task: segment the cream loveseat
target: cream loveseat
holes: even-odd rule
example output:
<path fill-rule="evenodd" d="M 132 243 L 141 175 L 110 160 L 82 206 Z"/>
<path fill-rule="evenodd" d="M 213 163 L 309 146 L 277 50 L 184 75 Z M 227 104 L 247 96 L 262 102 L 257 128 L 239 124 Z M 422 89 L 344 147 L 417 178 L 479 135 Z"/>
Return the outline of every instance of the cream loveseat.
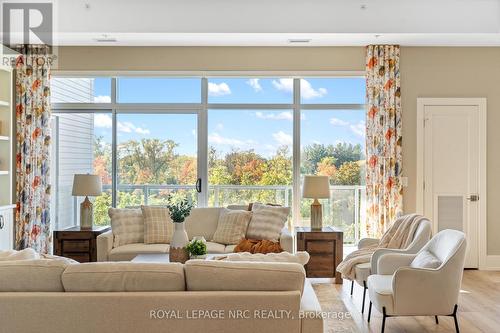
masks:
<path fill-rule="evenodd" d="M 186 231 L 190 239 L 196 236 L 203 236 L 207 241 L 207 251 L 212 254 L 227 253 L 233 252 L 235 245 L 227 245 L 211 242 L 217 227 L 220 211 L 225 208 L 216 207 L 214 208 L 193 208 L 190 215 L 185 221 L 186 227 Z M 129 261 L 139 254 L 152 253 L 169 253 L 169 244 L 150 244 L 140 243 L 128 244 L 117 247 L 113 247 L 113 235 L 112 230 L 97 236 L 97 261 Z M 287 228 L 283 228 L 280 238 L 280 244 L 283 249 L 288 252 L 293 253 L 293 237 Z"/>
<path fill-rule="evenodd" d="M 234 262 L 191 260 L 184 265 L 177 263 L 154 264 L 150 263 L 116 262 L 79 264 L 61 260 L 39 260 L 0 261 L 0 332 L 32 333 L 37 332 L 65 333 L 94 332 L 119 333 L 138 332 L 163 332 L 246 333 L 263 332 L 286 333 L 323 333 L 320 305 L 310 284 L 306 279 L 303 266 L 295 263 Z"/>

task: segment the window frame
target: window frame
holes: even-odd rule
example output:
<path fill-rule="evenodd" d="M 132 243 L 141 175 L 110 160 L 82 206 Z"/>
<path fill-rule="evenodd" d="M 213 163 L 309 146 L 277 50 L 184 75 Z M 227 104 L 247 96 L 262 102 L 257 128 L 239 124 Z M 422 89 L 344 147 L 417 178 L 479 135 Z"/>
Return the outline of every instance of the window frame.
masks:
<path fill-rule="evenodd" d="M 292 185 L 292 219 L 293 225 L 297 224 L 300 218 L 301 180 L 300 168 L 301 154 L 300 148 L 301 110 L 355 110 L 366 109 L 366 104 L 327 104 L 315 103 L 301 104 L 301 93 L 300 89 L 301 79 L 318 78 L 364 78 L 366 74 L 362 71 L 301 71 L 297 72 L 279 71 L 248 71 L 180 72 L 176 71 L 144 72 L 131 72 L 121 71 L 117 72 L 71 71 L 53 71 L 52 76 L 59 78 L 88 78 L 107 77 L 111 78 L 111 103 L 51 103 L 53 113 L 95 113 L 110 112 L 112 117 L 112 207 L 116 207 L 118 179 L 117 166 L 117 114 L 136 114 L 140 111 L 151 114 L 197 114 L 197 140 L 198 154 L 197 158 L 198 176 L 202 181 L 202 191 L 198 196 L 198 207 L 208 207 L 208 110 L 224 109 L 243 110 L 293 110 L 293 136 L 292 159 L 293 170 Z M 293 79 L 293 96 L 292 103 L 208 103 L 208 81 L 212 78 L 219 79 L 224 78 L 286 78 Z M 163 78 L 201 78 L 200 90 L 201 103 L 119 103 L 117 99 L 118 80 L 120 77 Z"/>

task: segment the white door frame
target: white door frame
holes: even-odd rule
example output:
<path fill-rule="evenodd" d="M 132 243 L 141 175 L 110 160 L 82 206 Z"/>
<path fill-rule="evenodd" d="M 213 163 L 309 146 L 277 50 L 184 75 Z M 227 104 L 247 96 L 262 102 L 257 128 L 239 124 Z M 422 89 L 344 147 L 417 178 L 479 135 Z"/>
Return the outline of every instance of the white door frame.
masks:
<path fill-rule="evenodd" d="M 487 98 L 417 98 L 417 173 L 416 177 L 417 193 L 417 214 L 424 214 L 423 204 L 424 200 L 424 119 L 425 106 L 455 105 L 460 106 L 474 105 L 479 107 L 479 120 L 480 132 L 479 143 L 480 147 L 479 154 L 479 194 L 480 198 L 479 203 L 479 228 L 478 232 L 479 256 L 479 269 L 498 269 L 498 266 L 489 259 L 487 255 L 487 166 Z"/>

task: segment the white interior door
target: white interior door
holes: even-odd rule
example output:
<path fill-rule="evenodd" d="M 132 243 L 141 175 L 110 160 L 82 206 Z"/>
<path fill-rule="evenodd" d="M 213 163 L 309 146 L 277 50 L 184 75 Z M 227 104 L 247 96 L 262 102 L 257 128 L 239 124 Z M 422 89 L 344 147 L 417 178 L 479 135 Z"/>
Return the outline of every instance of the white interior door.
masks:
<path fill-rule="evenodd" d="M 485 199 L 480 196 L 481 190 L 480 172 L 482 168 L 480 131 L 481 127 L 480 105 L 470 105 L 452 102 L 448 104 L 443 99 L 443 103 L 432 103 L 421 105 L 420 112 L 423 117 L 423 208 L 424 215 L 431 218 L 435 233 L 445 229 L 454 229 L 462 231 L 466 234 L 468 244 L 465 268 L 478 268 L 479 262 L 480 201 Z"/>

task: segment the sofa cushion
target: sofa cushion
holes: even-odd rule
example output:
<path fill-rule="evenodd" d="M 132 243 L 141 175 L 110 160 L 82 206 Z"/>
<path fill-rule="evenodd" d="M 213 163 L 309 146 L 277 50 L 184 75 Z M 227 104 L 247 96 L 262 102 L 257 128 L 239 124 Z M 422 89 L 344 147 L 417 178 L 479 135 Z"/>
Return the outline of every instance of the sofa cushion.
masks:
<path fill-rule="evenodd" d="M 298 251 L 297 253 L 293 254 L 287 252 L 275 253 L 261 254 L 263 253 L 256 253 L 254 254 L 247 252 L 234 253 L 228 254 L 225 260 L 230 261 L 239 261 L 262 262 L 281 262 L 298 263 L 302 265 L 307 264 L 310 258 L 309 252 L 302 251 Z"/>
<path fill-rule="evenodd" d="M 25 248 L 27 249 L 19 250 L 20 251 L 14 250 L 8 250 L 0 251 L 0 261 L 26 260 L 29 260 L 40 259 L 40 255 L 34 250 L 30 248 Z"/>
<path fill-rule="evenodd" d="M 33 259 L 35 260 L 0 261 L 0 292 L 62 292 L 64 289 L 61 280 L 61 276 L 67 266 L 71 266 L 67 260 Z"/>
<path fill-rule="evenodd" d="M 233 253 L 236 246 L 237 245 L 227 245 L 224 250 L 224 253 Z"/>
<path fill-rule="evenodd" d="M 157 244 L 161 243 L 165 244 L 169 244 L 171 240 L 173 233 L 173 224 L 170 217 L 168 208 L 164 207 L 156 206 L 141 206 L 142 211 L 144 220 L 144 243 L 149 244 Z"/>
<path fill-rule="evenodd" d="M 109 252 L 108 257 L 109 261 L 127 261 L 131 260 L 139 254 L 160 253 L 169 253 L 169 244 L 151 244 L 137 243 L 135 244 L 129 244 L 114 248 Z"/>
<path fill-rule="evenodd" d="M 294 263 L 287 263 L 239 262 L 234 262 L 211 260 L 188 260 L 184 266 L 185 270 L 187 290 L 192 291 L 292 291 L 297 290 L 302 293 L 305 279 L 305 271 L 302 265 Z"/>
<path fill-rule="evenodd" d="M 197 236 L 201 236 L 208 240 L 213 239 L 214 234 L 217 228 L 219 216 L 221 209 L 220 207 L 212 207 L 208 208 L 193 208 L 190 214 L 185 221 L 185 228 L 189 238 L 190 239 Z"/>
<path fill-rule="evenodd" d="M 108 213 L 111 220 L 111 225 L 114 238 L 113 247 L 117 247 L 123 245 L 137 243 L 144 243 L 144 223 L 143 214 L 141 209 L 125 209 L 109 208 Z"/>
<path fill-rule="evenodd" d="M 410 265 L 411 267 L 418 268 L 427 268 L 434 269 L 439 267 L 442 263 L 439 259 L 430 252 L 426 250 L 422 250 L 424 251 L 419 252 L 415 258 L 413 260 Z"/>
<path fill-rule="evenodd" d="M 206 243 L 207 247 L 207 253 L 214 254 L 220 254 L 225 253 L 225 245 L 218 243 L 212 242 L 208 242 Z"/>
<path fill-rule="evenodd" d="M 238 243 L 241 239 L 245 237 L 246 231 L 250 220 L 252 216 L 252 212 L 248 211 L 240 210 L 236 210 L 224 209 L 221 210 L 218 222 L 218 225 L 213 237 L 212 241 L 215 242 L 228 245 L 229 244 L 233 245 Z"/>
<path fill-rule="evenodd" d="M 122 292 L 145 291 L 181 291 L 185 290 L 185 282 L 183 265 L 178 263 L 139 263 L 117 262 L 101 262 L 97 263 L 88 263 L 69 266 L 62 275 L 62 281 L 66 292 Z"/>
<path fill-rule="evenodd" d="M 278 241 L 282 230 L 284 227 L 290 212 L 290 207 L 285 207 L 266 205 L 255 203 L 252 207 L 253 214 L 247 230 L 246 238 L 250 239 Z"/>

